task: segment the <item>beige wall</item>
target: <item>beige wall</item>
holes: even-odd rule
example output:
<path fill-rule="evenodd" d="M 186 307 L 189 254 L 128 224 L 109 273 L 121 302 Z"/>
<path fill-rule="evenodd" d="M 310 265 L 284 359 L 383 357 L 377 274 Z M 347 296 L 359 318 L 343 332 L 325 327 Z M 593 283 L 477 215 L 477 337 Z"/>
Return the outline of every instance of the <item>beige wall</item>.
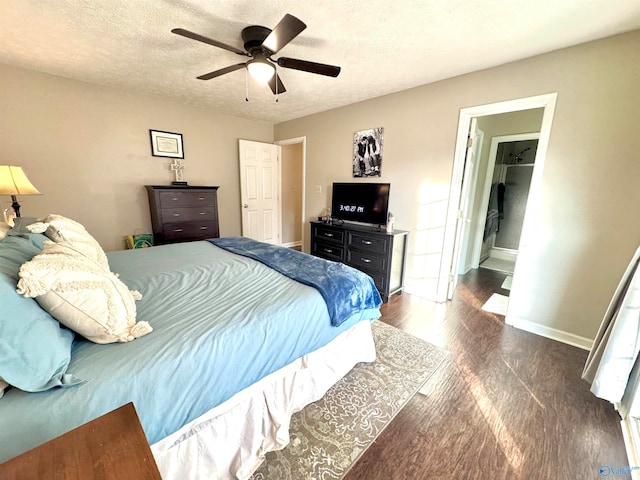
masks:
<path fill-rule="evenodd" d="M 558 96 L 544 171 L 540 210 L 544 219 L 536 230 L 536 237 L 528 249 L 530 257 L 521 271 L 530 281 L 520 286 L 521 309 L 512 313 L 522 320 L 582 337 L 593 338 L 616 285 L 640 239 L 640 222 L 633 221 L 640 199 L 640 163 L 634 140 L 640 120 L 640 97 L 637 93 L 640 65 L 637 60 L 640 31 L 630 33 L 555 52 L 276 125 L 275 139 L 307 136 L 306 217 L 310 220 L 329 204 L 327 189 L 333 181 L 349 180 L 353 131 L 376 127 L 385 127 L 382 180 L 391 183 L 391 210 L 395 213 L 398 228 L 410 230 L 409 260 L 411 280 L 427 296 L 433 296 L 435 283 L 432 279 L 442 246 L 442 228 L 453 162 L 458 116 L 461 108 L 555 92 Z M 314 184 L 323 186 L 322 194 L 314 194 Z M 420 279 L 420 270 L 429 272 Z"/>
<path fill-rule="evenodd" d="M 303 158 L 302 143 L 282 145 L 282 160 L 281 164 L 282 178 L 282 243 L 287 244 L 301 242 L 302 238 L 302 228 L 301 224 L 302 212 L 302 186 Z"/>
<path fill-rule="evenodd" d="M 183 134 L 185 158 L 185 180 L 192 185 L 218 185 L 221 235 L 239 235 L 241 231 L 239 197 L 238 138 L 273 142 L 273 128 L 271 124 L 222 115 L 212 111 L 157 97 L 143 96 L 57 77 L 0 65 L 1 87 L 0 92 L 2 147 L 0 154 L 0 164 L 13 164 L 22 166 L 43 197 L 20 197 L 23 216 L 39 216 L 51 213 L 63 214 L 83 223 L 107 250 L 124 249 L 122 237 L 137 230 L 151 231 L 145 184 L 169 184 L 173 178 L 169 169 L 170 159 L 150 156 L 149 128 Z M 10 205 L 10 198 L 0 198 L 2 210 Z"/>

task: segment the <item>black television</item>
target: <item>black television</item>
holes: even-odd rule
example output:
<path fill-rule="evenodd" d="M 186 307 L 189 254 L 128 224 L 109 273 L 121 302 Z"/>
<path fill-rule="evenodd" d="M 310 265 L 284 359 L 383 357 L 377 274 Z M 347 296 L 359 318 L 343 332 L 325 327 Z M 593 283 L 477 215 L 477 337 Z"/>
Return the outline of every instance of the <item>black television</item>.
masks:
<path fill-rule="evenodd" d="M 389 183 L 333 183 L 332 193 L 331 212 L 332 220 L 338 220 L 380 225 L 385 225 L 387 221 L 390 185 Z"/>

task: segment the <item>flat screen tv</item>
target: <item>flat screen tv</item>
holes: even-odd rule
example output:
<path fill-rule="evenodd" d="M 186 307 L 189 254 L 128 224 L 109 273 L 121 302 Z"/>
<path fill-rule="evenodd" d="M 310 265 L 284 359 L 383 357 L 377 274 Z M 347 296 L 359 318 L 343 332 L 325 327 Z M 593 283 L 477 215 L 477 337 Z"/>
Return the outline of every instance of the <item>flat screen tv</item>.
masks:
<path fill-rule="evenodd" d="M 333 183 L 331 210 L 331 219 L 338 220 L 356 222 L 379 225 L 383 225 L 387 223 L 390 183 Z"/>

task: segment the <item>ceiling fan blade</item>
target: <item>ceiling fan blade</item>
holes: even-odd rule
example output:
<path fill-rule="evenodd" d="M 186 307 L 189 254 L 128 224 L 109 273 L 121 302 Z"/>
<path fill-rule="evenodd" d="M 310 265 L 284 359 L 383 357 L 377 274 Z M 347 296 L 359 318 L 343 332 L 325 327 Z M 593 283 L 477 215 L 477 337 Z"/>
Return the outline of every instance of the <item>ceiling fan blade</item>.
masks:
<path fill-rule="evenodd" d="M 240 63 L 235 65 L 229 66 L 197 77 L 197 79 L 203 80 L 207 80 L 229 73 L 246 67 L 246 63 Z"/>
<path fill-rule="evenodd" d="M 332 77 L 337 77 L 341 71 L 341 67 L 313 62 L 303 60 L 284 57 L 280 57 L 277 61 L 278 65 L 284 68 L 289 68 Z"/>
<path fill-rule="evenodd" d="M 263 42 L 261 45 L 273 53 L 276 53 L 286 45 L 298 35 L 306 28 L 306 24 L 292 15 L 286 14 L 271 32 Z"/>
<path fill-rule="evenodd" d="M 234 53 L 245 56 L 250 56 L 249 54 L 237 48 L 201 35 L 181 28 L 176 28 L 171 30 L 171 32 L 185 37 L 191 39 L 198 41 L 221 48 L 225 49 Z"/>
<path fill-rule="evenodd" d="M 271 89 L 274 94 L 280 94 L 286 92 L 286 89 L 280 78 L 278 74 L 276 73 L 268 82 L 269 85 Z M 277 83 L 277 91 L 276 88 L 276 81 Z"/>

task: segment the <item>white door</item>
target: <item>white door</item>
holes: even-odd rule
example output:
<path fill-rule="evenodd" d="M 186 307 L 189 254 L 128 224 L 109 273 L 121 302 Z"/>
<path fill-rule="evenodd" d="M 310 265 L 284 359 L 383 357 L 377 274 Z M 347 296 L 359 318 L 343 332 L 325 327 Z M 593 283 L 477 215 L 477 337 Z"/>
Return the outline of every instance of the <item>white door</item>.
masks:
<path fill-rule="evenodd" d="M 477 268 L 473 263 L 474 253 L 471 235 L 471 231 L 475 225 L 477 229 L 477 221 L 473 221 L 476 208 L 476 202 L 479 167 L 484 138 L 484 132 L 475 126 L 475 133 L 470 131 L 471 147 L 471 151 L 467 151 L 467 157 L 466 161 L 470 163 L 471 171 L 468 172 L 471 178 L 468 182 L 467 200 L 464 209 L 463 207 L 465 224 L 463 231 L 460 252 L 458 274 L 463 275 L 473 268 Z M 465 165 L 465 176 L 467 173 Z"/>
<path fill-rule="evenodd" d="M 471 195 L 475 170 L 475 164 L 479 153 L 478 146 L 477 118 L 472 118 L 468 138 L 462 181 L 455 234 L 454 253 L 451 266 L 449 273 L 449 285 L 447 291 L 447 298 L 452 299 L 457 284 L 461 254 L 463 250 L 462 245 L 468 241 L 468 232 L 471 220 L 471 214 L 470 210 L 472 206 Z"/>
<path fill-rule="evenodd" d="M 256 240 L 274 244 L 280 244 L 280 192 L 279 169 L 280 149 L 278 145 L 243 140 L 239 140 L 239 157 L 241 185 L 242 235 Z"/>

